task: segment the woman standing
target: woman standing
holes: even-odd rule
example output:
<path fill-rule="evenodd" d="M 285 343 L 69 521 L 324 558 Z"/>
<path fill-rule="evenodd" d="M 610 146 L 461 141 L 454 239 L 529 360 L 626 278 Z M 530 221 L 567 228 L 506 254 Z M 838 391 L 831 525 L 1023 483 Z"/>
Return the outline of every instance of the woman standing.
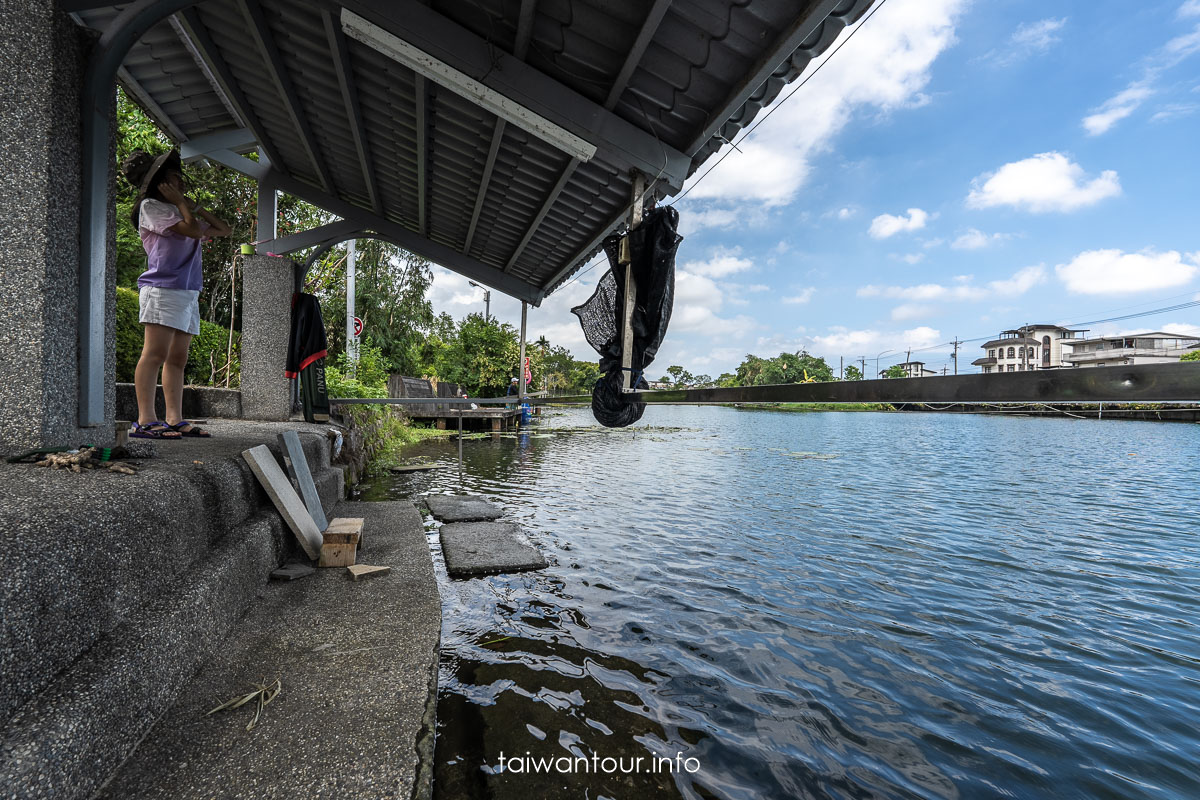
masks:
<path fill-rule="evenodd" d="M 185 195 L 180 155 L 175 149 L 156 157 L 138 149 L 126 159 L 121 172 L 138 191 L 131 213 L 148 258 L 148 268 L 138 279 L 140 308 L 139 320 L 144 326 L 144 346 L 134 374 L 139 416 L 130 435 L 137 438 L 176 439 L 186 436 L 206 437 L 211 434 L 182 418 L 182 398 L 185 370 L 191 338 L 199 332 L 198 296 L 202 287 L 201 240 L 207 237 L 230 235 L 231 227 Z M 165 421 L 156 419 L 155 397 L 160 367 L 165 405 Z"/>

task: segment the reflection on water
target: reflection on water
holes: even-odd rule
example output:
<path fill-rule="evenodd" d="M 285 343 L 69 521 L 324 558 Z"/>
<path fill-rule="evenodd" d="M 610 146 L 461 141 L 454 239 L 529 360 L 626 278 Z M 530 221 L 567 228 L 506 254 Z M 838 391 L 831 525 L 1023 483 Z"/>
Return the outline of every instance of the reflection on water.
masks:
<path fill-rule="evenodd" d="M 465 440 L 465 470 L 407 474 L 362 487 L 362 499 L 411 498 L 425 491 L 469 491 L 495 499 L 546 554 L 552 565 L 541 572 L 455 581 L 443 580 L 444 621 L 435 792 L 439 798 L 646 797 L 1019 797 L 1158 798 L 1199 796 L 1200 645 L 1193 629 L 1200 605 L 1200 566 L 1195 523 L 1200 425 L 901 414 L 790 414 L 714 408 L 651 408 L 640 425 L 616 432 L 595 428 L 584 409 L 543 416 L 533 435 Z M 456 442 L 422 444 L 415 456 L 456 465 Z M 579 758 L 538 774 L 532 758 Z"/>

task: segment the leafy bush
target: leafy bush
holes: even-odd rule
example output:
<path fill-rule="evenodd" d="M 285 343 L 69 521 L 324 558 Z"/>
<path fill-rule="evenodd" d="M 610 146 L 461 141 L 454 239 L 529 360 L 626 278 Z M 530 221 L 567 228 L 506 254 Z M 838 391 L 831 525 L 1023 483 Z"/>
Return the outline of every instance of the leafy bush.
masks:
<path fill-rule="evenodd" d="M 360 358 L 357 370 L 353 369 L 345 353 L 339 353 L 333 364 L 326 364 L 326 383 L 329 396 L 333 398 L 378 398 L 387 397 L 387 377 L 386 367 L 379 349 L 365 345 L 360 348 Z"/>
<path fill-rule="evenodd" d="M 230 329 L 201 319 L 200 326 L 200 333 L 192 339 L 185 376 L 190 383 L 202 385 L 240 386 L 240 332 L 233 331 L 232 351 L 229 347 Z M 226 382 L 227 371 L 229 380 Z"/>
<path fill-rule="evenodd" d="M 234 331 L 233 338 L 232 358 L 227 359 L 229 344 L 229 330 L 225 327 L 201 320 L 199 334 L 192 339 L 184 378 L 191 383 L 202 385 L 226 385 L 226 373 L 228 364 L 229 386 L 240 386 L 240 332 Z M 121 382 L 132 382 L 144 341 L 143 327 L 139 322 L 139 296 L 137 291 L 118 286 L 116 293 L 116 324 L 115 339 L 116 361 L 116 381 Z"/>
<path fill-rule="evenodd" d="M 1196 349 L 1189 352 L 1180 357 L 1180 361 L 1200 361 L 1200 349 Z"/>
<path fill-rule="evenodd" d="M 115 334 L 116 382 L 133 382 L 136 365 L 140 357 L 144 339 L 142 325 L 138 322 L 139 310 L 139 292 L 119 286 L 116 290 L 116 329 Z"/>

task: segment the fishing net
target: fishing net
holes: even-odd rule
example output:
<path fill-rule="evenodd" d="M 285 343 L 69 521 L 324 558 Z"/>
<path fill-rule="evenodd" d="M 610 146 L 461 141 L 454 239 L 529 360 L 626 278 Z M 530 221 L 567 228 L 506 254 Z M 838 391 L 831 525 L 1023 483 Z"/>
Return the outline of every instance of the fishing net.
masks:
<path fill-rule="evenodd" d="M 632 317 L 633 340 L 631 385 L 639 389 L 649 388 L 642 374 L 653 360 L 666 334 L 673 303 L 675 255 L 682 238 L 677 233 L 678 213 L 672 206 L 647 211 L 641 225 L 629 233 L 632 274 L 636 290 L 635 305 Z M 593 389 L 592 410 L 597 421 L 608 427 L 623 427 L 639 420 L 645 409 L 645 403 L 632 401 L 622 393 L 622 370 L 621 315 L 625 300 L 625 268 L 619 264 L 620 237 L 613 234 L 602 245 L 611 267 L 599 282 L 592 296 L 584 303 L 572 309 L 579 318 L 586 339 L 600 356 L 599 367 L 603 374 Z"/>

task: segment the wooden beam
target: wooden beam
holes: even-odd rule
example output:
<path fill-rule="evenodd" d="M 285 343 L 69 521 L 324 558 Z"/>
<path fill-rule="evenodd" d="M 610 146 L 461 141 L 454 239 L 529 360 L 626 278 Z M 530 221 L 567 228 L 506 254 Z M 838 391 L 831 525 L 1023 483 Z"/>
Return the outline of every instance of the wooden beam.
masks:
<path fill-rule="evenodd" d="M 571 158 L 555 185 L 547 196 L 540 209 L 528 227 L 523 237 L 514 250 L 504 268 L 505 273 L 510 272 L 522 253 L 537 231 L 546 216 L 556 201 L 580 162 Z"/>
<path fill-rule="evenodd" d="M 418 232 L 423 236 L 428 236 L 429 228 L 429 150 L 430 86 L 428 81 L 419 74 L 414 77 L 416 132 L 416 164 L 418 219 Z"/>
<path fill-rule="evenodd" d="M 615 107 L 659 26 L 670 5 L 671 0 L 655 0 L 645 19 L 607 96 L 604 107 L 610 111 Z"/>
<path fill-rule="evenodd" d="M 336 191 L 326 164 L 320 156 L 315 137 L 307 114 L 303 109 L 287 68 L 269 27 L 265 14 L 257 0 L 242 0 L 242 8 L 249 23 L 249 30 L 266 64 L 268 74 L 275 86 L 292 122 L 300 136 L 301 142 L 325 191 Z"/>
<path fill-rule="evenodd" d="M 383 215 L 383 210 L 375 175 L 373 162 L 364 123 L 345 36 L 339 21 L 331 11 L 323 11 L 322 16 L 338 82 L 344 101 L 347 115 L 369 199 L 376 214 Z"/>
<path fill-rule="evenodd" d="M 477 225 L 489 187 L 499 148 L 505 131 L 506 123 L 503 119 L 497 118 L 493 131 L 490 147 L 477 191 L 475 203 L 467 234 L 461 252 L 465 254 L 469 253 L 476 231 Z"/>

